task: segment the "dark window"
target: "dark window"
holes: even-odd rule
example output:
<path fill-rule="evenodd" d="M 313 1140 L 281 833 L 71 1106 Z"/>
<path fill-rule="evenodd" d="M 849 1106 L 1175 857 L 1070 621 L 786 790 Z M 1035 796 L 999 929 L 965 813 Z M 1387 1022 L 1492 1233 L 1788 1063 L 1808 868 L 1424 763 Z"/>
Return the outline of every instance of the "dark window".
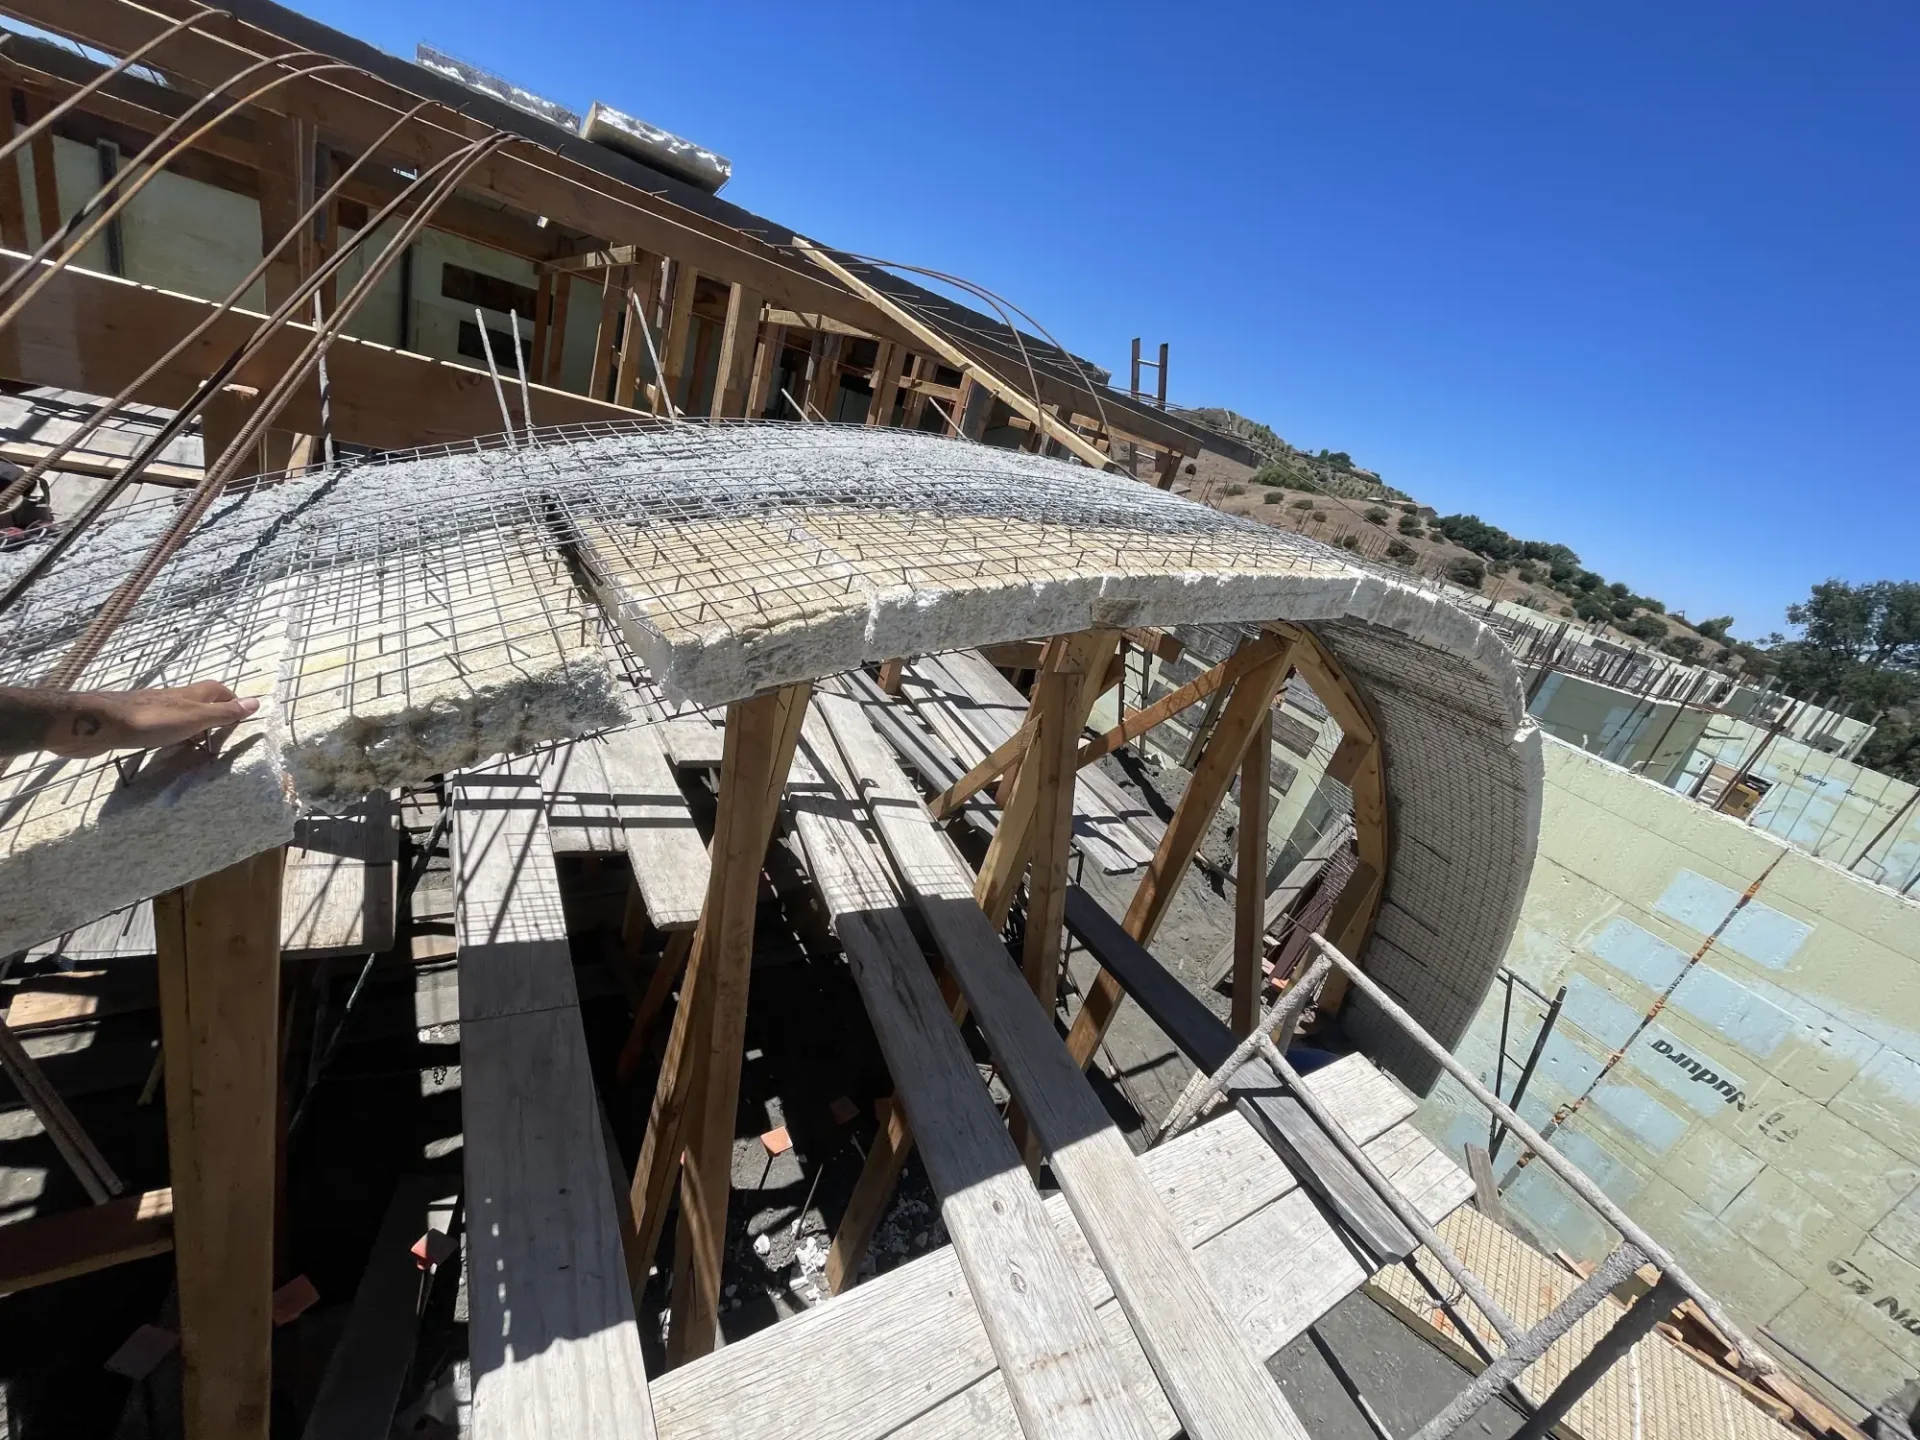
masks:
<path fill-rule="evenodd" d="M 459 325 L 458 350 L 461 355 L 485 363 L 487 358 L 478 325 L 474 321 L 462 320 Z M 492 347 L 494 364 L 505 373 L 513 370 L 513 339 L 507 332 L 488 326 L 487 338 Z M 524 363 L 531 369 L 531 339 L 523 334 L 520 344 Z"/>
<path fill-rule="evenodd" d="M 517 312 L 523 320 L 530 323 L 534 314 L 536 291 L 532 288 L 446 262 L 442 268 L 441 292 L 444 297 L 463 304 L 472 305 L 502 313 Z"/>

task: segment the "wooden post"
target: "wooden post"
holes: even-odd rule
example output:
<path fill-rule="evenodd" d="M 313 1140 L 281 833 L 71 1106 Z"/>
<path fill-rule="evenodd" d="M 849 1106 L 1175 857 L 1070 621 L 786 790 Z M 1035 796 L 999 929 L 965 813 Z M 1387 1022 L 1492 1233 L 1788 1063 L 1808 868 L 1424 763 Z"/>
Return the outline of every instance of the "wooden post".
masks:
<path fill-rule="evenodd" d="M 26 221 L 20 156 L 0 162 L 0 243 L 15 251 L 28 251 L 34 248 L 29 242 Z M 11 87 L 0 86 L 0 141 L 10 141 L 15 134 Z"/>
<path fill-rule="evenodd" d="M 1265 903 L 1268 856 L 1267 833 L 1272 734 L 1271 705 L 1263 713 L 1247 745 L 1240 772 L 1240 810 L 1237 842 L 1235 936 L 1236 946 L 1232 988 L 1231 1029 L 1241 1039 L 1252 1033 L 1259 1014 L 1260 966 L 1265 946 Z"/>
<path fill-rule="evenodd" d="M 156 898 L 154 909 L 184 1381 L 184 1431 L 189 1440 L 265 1440 L 269 1425 L 281 892 L 284 851 L 276 848 Z"/>
<path fill-rule="evenodd" d="M 569 272 L 561 272 L 553 277 L 553 291 L 545 365 L 541 372 L 544 384 L 554 388 L 560 386 L 564 368 L 566 330 L 570 295 L 574 278 Z"/>
<path fill-rule="evenodd" d="M 686 369 L 688 342 L 699 275 L 693 268 L 683 262 L 675 261 L 672 296 L 665 339 L 662 348 L 661 359 L 667 396 L 678 406 L 683 404 L 682 379 Z"/>
<path fill-rule="evenodd" d="M 543 382 L 546 373 L 555 279 L 553 272 L 542 270 L 539 275 L 534 310 L 528 372 L 539 383 Z"/>
<path fill-rule="evenodd" d="M 881 340 L 871 378 L 871 386 L 873 393 L 865 423 L 869 427 L 886 425 L 890 420 L 898 392 L 900 373 L 900 351 L 894 342 Z"/>
<path fill-rule="evenodd" d="M 626 266 L 621 273 L 621 342 L 615 374 L 614 403 L 630 408 L 634 405 L 642 360 L 646 352 L 646 344 L 635 308 L 644 311 L 644 270 L 637 266 Z"/>
<path fill-rule="evenodd" d="M 909 393 L 902 420 L 902 428 L 914 430 L 919 428 L 924 414 L 927 398 L 922 386 L 932 381 L 937 364 L 931 355 L 918 354 L 912 357 L 913 370 L 912 377 L 913 387 Z"/>
<path fill-rule="evenodd" d="M 839 359 L 842 348 L 842 338 L 838 333 L 822 332 L 815 336 L 813 367 L 804 401 L 817 418 L 832 420 L 831 406 L 839 388 Z"/>
<path fill-rule="evenodd" d="M 601 302 L 588 388 L 589 395 L 596 400 L 607 400 L 612 372 L 614 337 L 618 330 L 625 293 L 625 267 L 610 267 L 602 273 Z"/>
<path fill-rule="evenodd" d="M 259 161 L 258 172 L 262 254 L 271 249 L 296 226 L 311 194 L 310 173 L 313 133 L 299 120 L 261 111 L 255 121 Z M 285 301 L 309 271 L 309 236 L 301 234 L 268 265 L 265 277 L 266 306 L 270 311 Z"/>
<path fill-rule="evenodd" d="M 1021 771 L 1033 771 L 1034 799 L 1032 862 L 1022 960 L 1023 972 L 1045 1015 L 1052 1016 L 1057 995 L 1060 947 L 1075 789 L 1079 691 L 1088 682 L 1087 669 L 1090 653 L 1098 649 L 1103 660 L 1113 645 L 1097 646 L 1098 634 L 1087 632 L 1070 638 L 1058 660 L 1036 676 L 1032 709 L 1039 724 Z"/>
<path fill-rule="evenodd" d="M 707 904 L 695 943 L 697 972 L 688 968 L 695 1006 L 679 1224 L 675 1246 L 674 1313 L 668 1344 L 670 1363 L 677 1364 L 710 1352 L 714 1346 L 731 1175 L 732 1145 L 740 1082 L 757 892 L 766 850 L 809 697 L 809 687 L 803 683 L 729 706 Z"/>
<path fill-rule="evenodd" d="M 41 244 L 59 230 L 63 220 L 59 199 L 52 133 L 44 129 L 28 144 L 33 163 L 36 210 L 40 229 L 38 240 Z M 51 101 L 35 90 L 25 90 L 27 120 L 31 124 L 43 117 L 51 108 Z"/>
<path fill-rule="evenodd" d="M 759 419 L 765 416 L 771 402 L 774 377 L 785 350 L 787 329 L 784 325 L 763 325 L 763 338 L 754 362 L 746 414 L 749 419 Z"/>
<path fill-rule="evenodd" d="M 750 385 L 750 370 L 754 359 L 763 300 L 761 294 L 739 283 L 730 286 L 728 305 L 715 381 L 711 418 L 745 414 Z"/>
<path fill-rule="evenodd" d="M 1148 946 L 1179 888 L 1257 728 L 1269 713 L 1274 696 L 1290 670 L 1291 647 L 1243 675 L 1237 682 L 1194 770 L 1160 845 L 1135 894 L 1123 922 L 1128 935 Z M 1103 1038 L 1123 992 L 1117 980 L 1103 969 L 1089 990 L 1066 1041 L 1075 1061 L 1084 1067 Z"/>
<path fill-rule="evenodd" d="M 1006 791 L 1001 820 L 976 878 L 976 900 L 995 925 L 1003 924 L 1022 873 L 1026 868 L 1034 837 L 1033 822 L 1038 795 L 1036 775 L 1038 767 L 1022 765 L 1012 772 Z M 1097 686 L 1089 682 L 1089 676 L 1103 675 L 1119 639 L 1118 632 L 1085 632 L 1091 638 L 1083 647 L 1080 636 L 1056 636 L 1050 643 L 1044 669 L 1062 665 L 1072 668 L 1076 674 L 1069 731 L 1075 742 L 1096 697 Z M 1066 801 L 1070 812 L 1072 788 L 1069 782 Z"/>

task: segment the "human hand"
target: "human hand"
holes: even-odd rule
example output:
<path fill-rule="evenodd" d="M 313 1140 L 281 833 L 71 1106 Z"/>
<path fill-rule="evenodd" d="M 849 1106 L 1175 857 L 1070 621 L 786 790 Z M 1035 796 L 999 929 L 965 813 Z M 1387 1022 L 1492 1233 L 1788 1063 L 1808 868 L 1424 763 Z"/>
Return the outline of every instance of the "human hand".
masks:
<path fill-rule="evenodd" d="M 259 710 L 258 698 L 240 699 L 223 683 L 208 681 L 178 687 L 128 691 L 74 692 L 58 696 L 40 748 L 68 758 L 89 758 L 117 749 L 156 749 L 188 740 L 215 728 L 236 724 Z"/>

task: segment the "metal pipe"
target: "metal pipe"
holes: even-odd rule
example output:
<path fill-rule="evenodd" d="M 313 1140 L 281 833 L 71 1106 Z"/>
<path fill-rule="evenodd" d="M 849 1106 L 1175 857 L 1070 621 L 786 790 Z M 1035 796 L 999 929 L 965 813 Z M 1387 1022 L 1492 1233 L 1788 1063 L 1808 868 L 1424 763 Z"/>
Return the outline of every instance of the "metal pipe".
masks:
<path fill-rule="evenodd" d="M 519 387 L 523 408 L 522 421 L 528 440 L 532 440 L 534 427 L 531 415 L 530 393 L 525 364 L 524 352 L 522 348 L 517 310 L 509 310 L 509 316 L 511 325 Z"/>
<path fill-rule="evenodd" d="M 630 308 L 639 325 L 647 350 L 655 379 L 653 388 L 655 396 L 664 403 L 671 423 L 679 424 L 681 418 L 673 400 L 662 369 L 650 326 L 644 314 L 644 307 L 635 293 L 629 289 L 628 296 Z M 783 387 L 781 392 L 792 404 L 792 398 Z"/>
<path fill-rule="evenodd" d="M 1310 937 L 1378 1007 L 1477 1099 L 1500 1116 L 1527 1147 L 1536 1153 L 1559 1177 L 1661 1271 L 1673 1277 L 1739 1351 L 1744 1367 L 1758 1374 L 1777 1370 L 1775 1362 L 1736 1326 L 1716 1300 L 1688 1276 L 1677 1260 L 1581 1171 L 1558 1152 L 1536 1130 L 1489 1090 L 1352 960 L 1316 933 Z"/>

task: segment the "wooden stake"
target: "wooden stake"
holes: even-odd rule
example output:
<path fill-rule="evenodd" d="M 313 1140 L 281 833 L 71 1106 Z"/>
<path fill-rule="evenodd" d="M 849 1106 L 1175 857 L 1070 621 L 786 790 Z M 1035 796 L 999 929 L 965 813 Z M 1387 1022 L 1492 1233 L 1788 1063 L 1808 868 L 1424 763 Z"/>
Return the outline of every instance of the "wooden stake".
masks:
<path fill-rule="evenodd" d="M 1272 713 L 1270 705 L 1264 709 L 1249 740 L 1241 766 L 1235 902 L 1235 951 L 1230 1022 L 1235 1037 L 1246 1038 L 1258 1022 L 1261 981 L 1260 963 L 1265 949 L 1265 910 Z"/>
<path fill-rule="evenodd" d="M 17 156 L 0 162 L 0 243 L 15 251 L 27 251 L 33 248 L 29 243 L 25 212 L 21 165 L 22 157 Z M 0 141 L 10 141 L 15 133 L 11 87 L 0 86 Z"/>
<path fill-rule="evenodd" d="M 762 325 L 762 339 L 754 364 L 746 413 L 749 419 L 758 419 L 765 416 L 770 403 L 774 377 L 785 349 L 787 329 L 784 325 Z"/>
<path fill-rule="evenodd" d="M 274 1171 L 281 895 L 284 851 L 276 848 L 156 898 L 155 925 L 184 1377 L 185 1435 L 265 1440 L 270 1420 Z"/>
<path fill-rule="evenodd" d="M 1290 669 L 1290 649 L 1249 670 L 1237 681 L 1195 767 L 1162 841 L 1134 896 L 1123 923 L 1126 932 L 1143 945 L 1148 945 L 1184 879 L 1250 742 Z M 1084 1067 L 1101 1042 L 1123 995 L 1118 981 L 1103 969 L 1088 991 L 1066 1044 L 1076 1063 Z"/>

